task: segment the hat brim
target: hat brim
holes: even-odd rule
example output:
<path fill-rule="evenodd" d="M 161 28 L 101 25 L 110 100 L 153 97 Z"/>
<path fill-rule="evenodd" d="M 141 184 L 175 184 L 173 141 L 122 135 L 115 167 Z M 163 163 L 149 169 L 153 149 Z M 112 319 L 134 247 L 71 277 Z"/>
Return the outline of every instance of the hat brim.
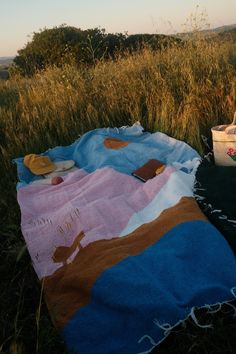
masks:
<path fill-rule="evenodd" d="M 75 164 L 76 163 L 72 160 L 64 160 L 66 161 L 54 162 L 54 163 L 56 167 L 56 169 L 52 172 L 58 172 L 68 170 L 72 168 Z"/>
<path fill-rule="evenodd" d="M 43 185 L 51 185 L 51 178 L 41 178 L 43 179 L 36 180 L 32 182 L 32 184 Z"/>
<path fill-rule="evenodd" d="M 51 178 L 55 176 L 63 176 L 61 177 L 68 175 L 66 174 L 71 173 L 78 170 L 79 168 L 75 166 L 72 167 L 68 170 L 58 171 L 54 171 L 50 173 L 44 174 L 44 177 L 47 178 Z"/>

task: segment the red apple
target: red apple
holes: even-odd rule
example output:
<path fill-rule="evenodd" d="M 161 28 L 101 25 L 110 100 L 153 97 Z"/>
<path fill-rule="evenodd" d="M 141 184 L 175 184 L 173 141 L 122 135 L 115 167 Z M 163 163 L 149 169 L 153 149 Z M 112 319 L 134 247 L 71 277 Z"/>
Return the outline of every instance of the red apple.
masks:
<path fill-rule="evenodd" d="M 63 178 L 59 176 L 54 176 L 51 181 L 52 186 L 53 185 L 57 185 L 63 182 Z"/>

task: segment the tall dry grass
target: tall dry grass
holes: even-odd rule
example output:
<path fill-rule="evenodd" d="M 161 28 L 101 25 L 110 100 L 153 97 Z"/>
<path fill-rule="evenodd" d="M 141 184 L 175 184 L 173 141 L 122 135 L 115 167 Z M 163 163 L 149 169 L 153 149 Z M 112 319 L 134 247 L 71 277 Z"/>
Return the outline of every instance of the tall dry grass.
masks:
<path fill-rule="evenodd" d="M 41 305 L 41 292 L 30 264 L 20 232 L 20 215 L 17 207 L 15 191 L 16 172 L 11 162 L 13 158 L 33 152 L 38 153 L 56 145 L 70 144 L 80 134 L 97 127 L 129 125 L 139 120 L 146 130 L 153 131 L 159 130 L 179 139 L 184 140 L 202 152 L 201 134 L 210 136 L 210 128 L 217 124 L 230 122 L 235 109 L 236 97 L 236 44 L 229 40 L 225 43 L 195 39 L 180 46 L 172 47 L 156 53 L 147 48 L 138 53 L 126 55 L 109 62 L 100 62 L 93 68 L 76 68 L 70 65 L 60 69 L 51 67 L 31 78 L 13 78 L 5 82 L 0 82 L 0 227 L 2 247 L 0 273 L 2 284 L 0 288 L 0 302 L 4 310 L 0 317 L 0 337 L 5 338 L 0 343 L 0 353 L 45 353 L 45 346 L 50 353 L 62 353 L 63 347 L 51 326 L 46 311 L 37 311 Z"/>
<path fill-rule="evenodd" d="M 190 41 L 183 45 L 174 47 L 158 52 L 153 52 L 147 48 L 141 52 L 123 57 L 114 62 L 100 62 L 93 68 L 80 70 L 71 66 L 66 66 L 61 69 L 51 67 L 29 79 L 24 78 L 12 79 L 0 85 L 0 118 L 1 150 L 5 160 L 33 151 L 38 152 L 56 144 L 67 144 L 79 135 L 90 129 L 103 126 L 115 126 L 131 124 L 139 120 L 147 130 L 154 131 L 159 130 L 177 138 L 186 141 L 201 152 L 201 141 L 200 134 L 208 134 L 211 126 L 219 123 L 230 122 L 234 108 L 228 105 L 227 95 L 231 95 L 232 99 L 236 102 L 236 46 L 233 42 L 222 43 L 211 41 Z"/>

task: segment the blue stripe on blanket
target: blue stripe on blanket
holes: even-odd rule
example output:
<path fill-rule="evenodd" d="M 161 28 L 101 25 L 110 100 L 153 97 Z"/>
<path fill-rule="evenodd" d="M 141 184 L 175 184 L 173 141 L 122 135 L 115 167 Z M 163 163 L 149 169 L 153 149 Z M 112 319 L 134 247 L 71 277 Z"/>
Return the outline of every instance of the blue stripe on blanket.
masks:
<path fill-rule="evenodd" d="M 123 261 L 104 272 L 96 282 L 92 290 L 91 303 L 79 310 L 64 328 L 63 333 L 70 353 L 87 354 L 124 354 L 139 353 L 147 351 L 153 347 L 147 337 L 140 341 L 143 336 L 148 335 L 157 343 L 164 338 L 164 332 L 157 324 L 163 325 L 167 323 L 172 326 L 188 316 L 193 306 L 202 306 L 231 300 L 233 296 L 230 290 L 236 285 L 236 260 L 234 255 L 224 238 L 210 223 L 202 221 L 195 221 L 180 224 L 171 230 L 155 244 L 137 256 L 129 257 Z"/>
<path fill-rule="evenodd" d="M 106 128 L 93 130 L 88 132 L 69 146 L 58 146 L 48 150 L 42 154 L 48 156 L 54 161 L 70 160 L 71 159 L 75 161 L 76 166 L 83 168 L 88 172 L 92 172 L 99 168 L 106 167 L 111 167 L 122 173 L 130 174 L 136 169 L 144 164 L 150 159 L 158 159 L 169 165 L 177 162 L 184 163 L 187 161 L 201 158 L 195 150 L 185 143 L 170 137 L 162 133 L 158 132 L 152 134 L 148 132 L 143 132 L 143 127 L 135 123 L 132 127 L 116 128 Z M 20 182 L 18 188 L 26 185 L 31 182 L 40 178 L 32 174 L 29 169 L 24 166 L 23 157 L 13 160 L 17 165 L 17 171 Z M 105 147 L 104 142 L 108 137 L 130 142 L 127 146 L 121 149 L 109 149 Z"/>

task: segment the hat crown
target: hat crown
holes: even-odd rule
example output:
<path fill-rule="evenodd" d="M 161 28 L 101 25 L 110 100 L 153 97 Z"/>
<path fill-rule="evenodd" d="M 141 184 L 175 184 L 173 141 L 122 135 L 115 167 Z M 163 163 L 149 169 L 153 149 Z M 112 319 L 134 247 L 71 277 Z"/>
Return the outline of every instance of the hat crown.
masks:
<path fill-rule="evenodd" d="M 41 175 L 54 171 L 56 168 L 55 164 L 54 164 L 48 156 L 44 156 L 35 154 L 29 154 L 24 157 L 24 163 L 26 167 L 30 169 L 30 171 L 36 175 Z"/>

